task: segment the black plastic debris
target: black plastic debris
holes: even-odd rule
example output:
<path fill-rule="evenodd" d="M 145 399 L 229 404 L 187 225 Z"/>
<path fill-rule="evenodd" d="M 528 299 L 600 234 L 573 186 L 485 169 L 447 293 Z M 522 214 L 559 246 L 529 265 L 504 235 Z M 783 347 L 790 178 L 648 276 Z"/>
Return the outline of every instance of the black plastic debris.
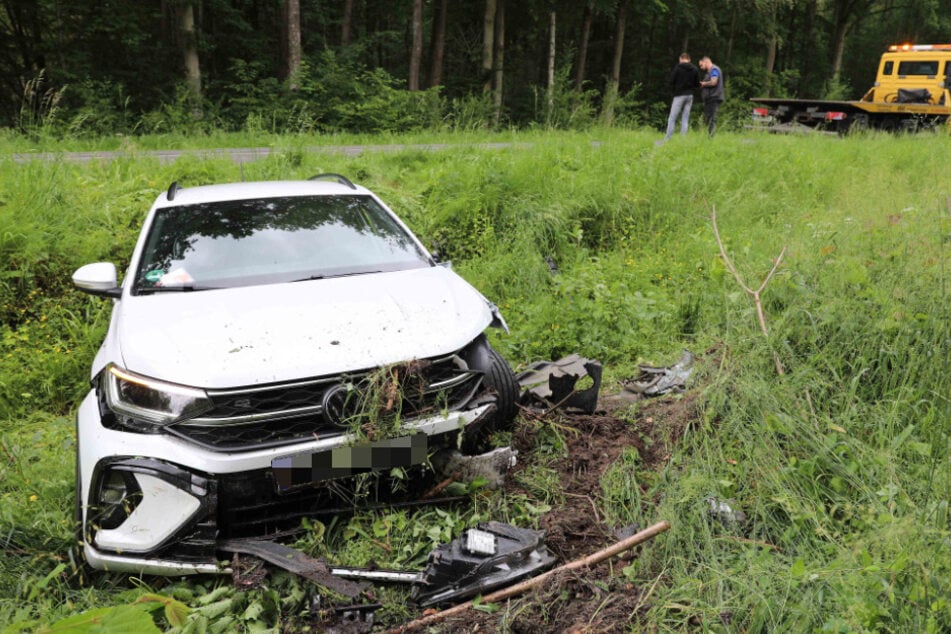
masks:
<path fill-rule="evenodd" d="M 591 415 L 597 410 L 597 401 L 601 383 L 602 369 L 600 362 L 583 358 L 575 353 L 554 362 L 543 361 L 535 362 L 526 370 L 517 375 L 518 384 L 523 388 L 522 399 L 523 405 L 531 405 L 533 401 L 543 404 L 547 408 L 575 409 Z M 590 377 L 593 383 L 590 387 L 580 390 L 575 389 L 579 381 L 584 376 Z"/>
<path fill-rule="evenodd" d="M 686 383 L 693 371 L 694 355 L 690 351 L 684 350 L 679 360 L 675 365 L 667 367 L 656 367 L 644 365 L 639 366 L 641 373 L 635 380 L 625 383 L 624 390 L 646 396 L 657 396 L 671 392 L 677 393 L 682 392 L 686 389 Z"/>
<path fill-rule="evenodd" d="M 556 559 L 543 542 L 544 532 L 520 528 L 499 522 L 491 521 L 466 530 L 459 538 L 441 545 L 430 554 L 428 564 L 412 594 L 414 600 L 422 607 L 456 602 L 512 584 L 545 570 L 554 565 Z"/>
<path fill-rule="evenodd" d="M 328 566 L 324 561 L 312 558 L 294 549 L 272 541 L 257 539 L 236 539 L 219 542 L 218 547 L 220 551 L 252 555 L 306 578 L 347 597 L 356 597 L 367 588 L 366 584 L 352 581 L 413 584 L 412 599 L 422 607 L 456 603 L 536 575 L 553 566 L 557 560 L 543 542 L 544 532 L 516 527 L 500 522 L 490 521 L 464 531 L 460 537 L 439 546 L 430 553 L 426 568 L 422 572 L 368 568 Z M 356 604 L 339 610 L 364 618 L 377 606 Z"/>
<path fill-rule="evenodd" d="M 363 584 L 356 583 L 339 577 L 333 574 L 329 566 L 322 560 L 313 558 L 297 550 L 273 541 L 258 539 L 233 539 L 218 542 L 219 551 L 252 555 L 305 578 L 347 597 L 356 597 L 367 587 Z"/>

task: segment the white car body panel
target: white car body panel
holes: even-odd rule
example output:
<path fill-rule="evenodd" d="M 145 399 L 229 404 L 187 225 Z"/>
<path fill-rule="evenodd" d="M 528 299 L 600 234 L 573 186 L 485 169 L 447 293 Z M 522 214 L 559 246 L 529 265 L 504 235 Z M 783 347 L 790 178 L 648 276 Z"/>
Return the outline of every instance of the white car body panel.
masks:
<path fill-rule="evenodd" d="M 120 552 L 146 552 L 157 547 L 174 533 L 182 524 L 190 519 L 200 507 L 200 501 L 188 493 L 160 479 L 144 474 L 135 474 L 136 478 L 143 491 L 143 502 L 137 506 L 126 521 L 118 529 L 103 529 L 97 532 L 95 540 L 97 546 Z"/>
<path fill-rule="evenodd" d="M 290 283 L 193 292 L 177 292 L 125 297 L 115 306 L 117 330 L 99 364 L 114 361 L 124 368 L 154 378 L 202 388 L 224 388 L 290 380 L 364 369 L 452 352 L 466 345 L 492 322 L 492 313 L 484 298 L 464 280 L 441 266 L 419 269 Z"/>
<path fill-rule="evenodd" d="M 135 375 L 214 392 L 272 384 L 279 386 L 320 377 L 334 377 L 412 360 L 445 357 L 473 343 L 480 352 L 487 345 L 481 335 L 488 326 L 507 327 L 496 307 L 448 267 L 436 266 L 419 240 L 381 200 L 363 187 L 320 180 L 215 185 L 182 189 L 174 187 L 158 197 L 147 216 L 127 269 L 136 272 L 157 210 L 168 207 L 225 201 L 301 196 L 369 196 L 385 210 L 415 244 L 423 257 L 418 268 L 309 280 L 206 290 L 169 290 L 135 293 L 131 272 L 116 290 L 105 288 L 113 278 L 109 265 L 98 263 L 80 269 L 80 289 L 114 297 L 109 328 L 90 369 L 94 385 L 81 404 L 77 416 L 77 473 L 86 560 L 95 568 L 137 573 L 176 574 L 227 572 L 215 561 L 214 550 L 203 560 L 162 556 L 200 521 L 215 521 L 215 482 L 220 479 L 253 478 L 271 491 L 255 491 L 254 506 L 259 504 L 258 494 L 282 496 L 287 492 L 260 475 L 269 471 L 278 459 L 332 451 L 358 440 L 342 430 L 325 435 L 300 435 L 275 443 L 247 444 L 230 451 L 154 428 L 148 434 L 116 423 L 97 390 L 98 375 L 110 364 Z M 405 433 L 461 439 L 458 432 L 481 427 L 497 410 L 492 390 L 487 398 L 478 366 L 472 389 L 457 408 L 428 409 L 423 417 L 402 421 Z M 111 468 L 131 470 L 143 494 L 137 506 L 116 527 L 96 526 L 96 481 Z M 203 493 L 189 487 L 188 477 L 210 484 Z"/>

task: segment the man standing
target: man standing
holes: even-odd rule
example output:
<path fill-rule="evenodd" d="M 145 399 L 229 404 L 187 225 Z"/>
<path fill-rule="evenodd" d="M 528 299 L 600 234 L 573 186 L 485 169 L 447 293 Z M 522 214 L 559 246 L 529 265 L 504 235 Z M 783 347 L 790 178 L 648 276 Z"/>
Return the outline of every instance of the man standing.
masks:
<path fill-rule="evenodd" d="M 691 62 L 691 57 L 685 52 L 680 55 L 678 65 L 671 70 L 670 81 L 674 96 L 672 102 L 668 120 L 665 141 L 669 140 L 674 133 L 677 117 L 681 117 L 681 134 L 686 135 L 689 127 L 689 119 L 695 91 L 698 87 L 700 78 L 698 69 Z"/>
<path fill-rule="evenodd" d="M 725 82 L 721 69 L 714 64 L 708 56 L 704 56 L 700 61 L 700 68 L 706 73 L 700 83 L 702 100 L 704 105 L 704 119 L 707 124 L 710 138 L 715 134 L 717 111 L 720 105 L 725 99 Z"/>

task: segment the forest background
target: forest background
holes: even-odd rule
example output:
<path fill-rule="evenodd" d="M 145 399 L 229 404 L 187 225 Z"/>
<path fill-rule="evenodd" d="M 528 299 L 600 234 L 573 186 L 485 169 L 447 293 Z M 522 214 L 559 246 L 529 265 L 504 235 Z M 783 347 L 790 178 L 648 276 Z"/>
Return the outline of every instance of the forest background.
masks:
<path fill-rule="evenodd" d="M 334 2 L 287 0 L 102 0 L 0 0 L 0 126 L 34 132 L 41 129 L 69 138 L 220 130 L 278 133 L 407 131 L 445 127 L 452 129 L 537 125 L 574 129 L 599 123 L 662 126 L 669 100 L 668 74 L 682 50 L 709 56 L 725 70 L 729 87 L 725 122 L 741 123 L 748 115 L 747 98 L 757 96 L 857 98 L 872 84 L 878 55 L 891 43 L 944 43 L 951 26 L 951 1 L 942 0 L 724 0 L 715 3 L 689 0 L 593 0 L 578 2 L 552 0 L 453 2 L 446 0 L 341 0 Z"/>

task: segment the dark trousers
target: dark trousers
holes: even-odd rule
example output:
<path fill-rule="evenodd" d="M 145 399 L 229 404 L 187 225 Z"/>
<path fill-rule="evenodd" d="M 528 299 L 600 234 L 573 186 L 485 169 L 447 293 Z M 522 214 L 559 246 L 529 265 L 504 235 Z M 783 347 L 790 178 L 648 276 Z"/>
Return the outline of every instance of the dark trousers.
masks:
<path fill-rule="evenodd" d="M 704 100 L 704 120 L 708 127 L 709 137 L 715 136 L 716 124 L 717 112 L 721 102 L 715 99 Z"/>

